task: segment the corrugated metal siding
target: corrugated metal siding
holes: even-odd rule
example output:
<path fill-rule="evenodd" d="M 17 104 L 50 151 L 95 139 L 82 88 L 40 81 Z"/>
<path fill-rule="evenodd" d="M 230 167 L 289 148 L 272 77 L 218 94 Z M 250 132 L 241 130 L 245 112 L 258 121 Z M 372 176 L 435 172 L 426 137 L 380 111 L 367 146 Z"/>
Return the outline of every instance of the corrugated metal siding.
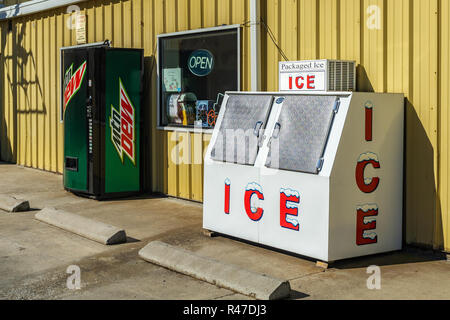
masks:
<path fill-rule="evenodd" d="M 0 142 L 2 159 L 27 166 L 62 173 L 63 145 L 63 126 L 59 122 L 59 47 L 76 45 L 75 32 L 65 26 L 70 15 L 66 13 L 64 8 L 18 18 L 14 20 L 12 33 L 7 31 L 7 22 L 1 22 L 1 68 L 2 80 L 1 94 L 3 98 L 0 128 L 1 132 Z M 155 0 L 105 1 L 88 2 L 79 4 L 87 19 L 87 42 L 95 42 L 110 39 L 116 47 L 144 48 L 145 52 L 147 73 L 154 64 L 154 51 L 157 34 L 217 26 L 224 24 L 241 24 L 249 20 L 249 5 L 247 1 L 235 0 Z M 156 66 L 147 81 L 151 81 L 151 91 L 146 98 L 150 105 L 152 125 L 151 129 L 152 183 L 154 191 L 166 193 L 173 196 L 200 201 L 203 197 L 203 171 L 202 158 L 211 135 L 205 134 L 184 133 L 156 130 Z M 249 50 L 249 28 L 242 27 L 241 86 L 244 90 L 249 88 L 250 75 Z M 184 161 L 175 162 L 180 155 Z"/>
<path fill-rule="evenodd" d="M 199 201 L 203 200 L 203 172 L 202 159 L 210 138 L 208 134 L 163 131 L 156 129 L 156 89 L 152 87 L 153 104 L 152 111 L 153 127 L 152 131 L 153 175 L 152 180 L 155 191 L 162 192 L 174 196 Z M 152 41 L 151 46 L 144 42 L 144 47 L 153 48 L 153 40 L 157 34 L 218 26 L 224 24 L 241 24 L 249 20 L 249 9 L 247 1 L 233 0 L 212 1 L 202 0 L 186 1 L 156 1 L 153 5 L 154 19 L 151 33 Z M 241 87 L 245 90 L 250 87 L 249 34 L 249 28 L 242 28 L 241 81 Z"/>
<path fill-rule="evenodd" d="M 357 60 L 358 90 L 384 92 L 403 92 L 406 97 L 406 168 L 405 229 L 407 242 L 450 248 L 449 198 L 450 160 L 449 140 L 450 68 L 449 28 L 450 9 L 448 0 L 262 0 L 262 17 L 273 32 L 286 56 L 291 60 L 329 58 Z M 115 46 L 143 47 L 145 51 L 147 80 L 153 84 L 145 98 L 151 109 L 151 128 L 152 182 L 153 190 L 174 196 L 201 201 L 203 168 L 197 156 L 205 151 L 210 135 L 156 130 L 156 69 L 149 73 L 153 64 L 156 34 L 227 24 L 243 23 L 249 20 L 249 1 L 237 0 L 146 0 L 83 2 L 81 6 L 87 17 L 87 33 L 88 43 L 110 39 Z M 59 122 L 59 47 L 75 44 L 75 33 L 64 26 L 69 16 L 62 8 L 50 12 L 14 19 L 12 32 L 7 32 L 7 23 L 1 22 L 1 62 L 0 66 L 2 110 L 0 117 L 0 147 L 2 158 L 24 165 L 57 172 L 62 172 L 62 126 Z M 262 32 L 262 89 L 275 91 L 278 87 L 278 63 L 282 58 L 266 32 Z M 249 28 L 242 28 L 241 86 L 244 91 L 250 87 Z M 379 13 L 378 28 L 368 28 L 368 19 Z"/>
<path fill-rule="evenodd" d="M 289 60 L 318 59 L 333 59 L 356 60 L 359 65 L 357 69 L 357 86 L 360 91 L 393 92 L 403 92 L 407 98 L 406 109 L 406 192 L 405 205 L 406 225 L 405 229 L 407 242 L 442 248 L 445 241 L 445 250 L 450 250 L 449 199 L 449 132 L 448 127 L 450 116 L 448 109 L 450 105 L 448 92 L 450 88 L 449 43 L 449 4 L 447 0 L 285 0 L 281 1 L 266 1 L 263 13 L 281 48 Z M 263 55 L 264 71 L 263 88 L 269 91 L 278 89 L 277 61 L 283 59 L 272 42 L 266 35 L 263 41 Z M 378 26 L 369 18 L 379 13 Z"/>
<path fill-rule="evenodd" d="M 66 20 L 69 16 L 62 9 L 49 13 L 43 13 L 16 19 L 12 25 L 12 31 L 8 32 L 7 21 L 1 24 L 2 76 L 3 119 L 0 125 L 3 131 L 0 139 L 2 160 L 15 161 L 19 164 L 55 172 L 62 172 L 62 126 L 59 122 L 59 47 L 73 44 L 73 38 L 72 31 L 66 27 Z"/>
<path fill-rule="evenodd" d="M 439 22 L 440 27 L 439 32 L 440 39 L 439 56 L 439 94 L 439 110 L 438 135 L 440 147 L 439 170 L 438 204 L 437 213 L 442 217 L 435 226 L 435 234 L 439 235 L 441 229 L 446 252 L 450 252 L 450 211 L 449 204 L 450 188 L 449 184 L 450 176 L 450 151 L 449 147 L 450 135 L 449 127 L 450 121 L 450 53 L 450 1 L 441 0 L 439 9 L 440 13 Z M 434 242 L 440 243 L 437 238 Z"/>

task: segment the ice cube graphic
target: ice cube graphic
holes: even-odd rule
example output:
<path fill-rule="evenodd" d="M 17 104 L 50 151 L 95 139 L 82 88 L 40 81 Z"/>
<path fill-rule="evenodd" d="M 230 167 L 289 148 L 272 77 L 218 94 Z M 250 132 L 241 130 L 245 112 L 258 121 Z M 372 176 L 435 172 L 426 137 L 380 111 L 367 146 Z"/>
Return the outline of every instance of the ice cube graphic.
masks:
<path fill-rule="evenodd" d="M 262 193 L 262 188 L 258 183 L 252 182 L 250 183 L 248 183 L 245 190 L 248 191 L 257 191 L 261 193 L 262 195 L 263 191 Z"/>
<path fill-rule="evenodd" d="M 378 235 L 374 232 L 369 230 L 365 230 L 363 234 L 363 238 L 368 239 L 374 240 L 377 236 Z"/>
<path fill-rule="evenodd" d="M 300 195 L 298 191 L 288 188 L 281 188 L 280 191 L 280 193 L 284 193 L 286 196 L 287 197 L 296 196 L 294 197 L 300 198 Z"/>
<path fill-rule="evenodd" d="M 365 108 L 370 109 L 374 108 L 373 107 L 373 103 L 371 101 L 367 101 L 365 104 Z"/>
<path fill-rule="evenodd" d="M 369 211 L 374 211 L 378 210 L 378 208 L 377 204 L 366 204 L 362 205 L 358 205 L 356 209 L 367 213 Z"/>
<path fill-rule="evenodd" d="M 371 161 L 379 162 L 378 156 L 374 153 L 372 152 L 367 152 L 362 154 L 361 154 L 358 159 L 358 162 Z"/>
<path fill-rule="evenodd" d="M 298 220 L 288 215 L 286 215 L 286 222 L 290 223 L 291 224 L 295 227 L 297 227 L 299 224 Z"/>

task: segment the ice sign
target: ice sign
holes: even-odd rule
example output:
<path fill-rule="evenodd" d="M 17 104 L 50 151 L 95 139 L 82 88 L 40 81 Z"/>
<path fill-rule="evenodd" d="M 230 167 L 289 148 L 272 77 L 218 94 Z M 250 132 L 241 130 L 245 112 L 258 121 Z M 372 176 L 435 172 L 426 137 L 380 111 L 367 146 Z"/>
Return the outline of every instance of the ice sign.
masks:
<path fill-rule="evenodd" d="M 211 52 L 205 49 L 200 49 L 191 53 L 188 60 L 188 68 L 194 75 L 199 76 L 205 76 L 211 73 L 214 66 L 214 58 Z"/>

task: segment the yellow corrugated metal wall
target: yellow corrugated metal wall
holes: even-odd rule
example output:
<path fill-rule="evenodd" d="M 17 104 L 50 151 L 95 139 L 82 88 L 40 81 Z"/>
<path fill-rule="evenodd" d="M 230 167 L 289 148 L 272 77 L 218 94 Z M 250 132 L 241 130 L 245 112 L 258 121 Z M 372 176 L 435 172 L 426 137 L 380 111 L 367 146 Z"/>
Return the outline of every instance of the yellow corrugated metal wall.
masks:
<path fill-rule="evenodd" d="M 408 243 L 424 244 L 450 251 L 449 197 L 450 161 L 449 139 L 450 101 L 449 29 L 450 7 L 448 0 L 262 0 L 261 13 L 289 60 L 325 58 L 334 59 L 351 59 L 357 61 L 358 89 L 362 91 L 391 92 L 403 92 L 407 98 L 406 103 L 405 233 Z M 62 127 L 59 121 L 58 97 L 59 47 L 76 44 L 74 33 L 64 26 L 69 16 L 63 8 L 48 12 L 15 19 L 12 32 L 7 32 L 7 22 L 1 22 L 1 62 L 0 66 L 2 110 L 0 114 L 0 147 L 2 158 L 24 165 L 57 172 L 62 172 Z M 111 38 L 115 46 L 144 47 L 147 72 L 152 68 L 156 34 L 227 24 L 243 23 L 249 20 L 249 0 L 132 0 L 126 1 L 104 0 L 80 4 L 87 17 L 87 37 L 89 43 Z M 152 111 L 151 145 L 153 190 L 174 196 L 201 201 L 203 169 L 197 153 L 203 153 L 210 135 L 156 130 L 156 87 L 151 85 L 147 99 Z M 278 61 L 282 59 L 277 49 L 265 32 L 262 32 L 262 90 L 274 90 L 278 88 Z M 246 91 L 250 86 L 249 27 L 242 28 L 241 87 Z M 147 77 L 155 84 L 155 68 Z"/>
<path fill-rule="evenodd" d="M 449 183 L 450 177 L 450 149 L 448 145 L 450 140 L 450 131 L 448 127 L 450 123 L 450 61 L 450 1 L 442 1 L 439 5 L 439 10 L 441 13 L 439 17 L 439 64 L 439 80 L 438 85 L 439 91 L 438 100 L 439 104 L 438 139 L 440 148 L 439 153 L 439 182 L 438 180 L 437 213 L 441 217 L 435 227 L 437 231 L 434 233 L 440 235 L 439 230 L 443 230 L 442 234 L 446 252 L 450 252 L 450 206 L 449 208 L 450 187 Z M 434 242 L 440 243 L 438 237 Z"/>
<path fill-rule="evenodd" d="M 333 59 L 356 60 L 359 65 L 357 69 L 357 86 L 360 91 L 400 92 L 406 95 L 406 188 L 405 192 L 406 238 L 408 243 L 433 246 L 450 250 L 449 195 L 450 164 L 448 143 L 449 139 L 450 101 L 449 31 L 450 6 L 448 0 L 289 0 L 271 1 L 267 0 L 263 9 L 263 15 L 289 60 L 318 59 Z M 277 63 L 282 57 L 270 39 L 265 36 L 263 43 L 264 80 L 262 89 L 271 91 L 278 88 Z"/>
<path fill-rule="evenodd" d="M 76 44 L 75 32 L 65 26 L 70 15 L 66 13 L 66 7 L 42 13 L 13 19 L 12 31 L 8 33 L 8 22 L 1 22 L 1 93 L 4 111 L 0 116 L 0 147 L 2 159 L 23 165 L 55 172 L 62 172 L 63 146 L 62 126 L 59 122 L 59 48 Z M 249 2 L 240 0 L 131 0 L 127 1 L 112 0 L 90 1 L 79 4 L 87 19 L 87 42 L 95 42 L 110 39 L 115 47 L 125 47 L 144 48 L 147 74 L 154 64 L 154 57 L 157 34 L 201 28 L 219 26 L 223 24 L 242 24 L 249 20 Z M 152 179 L 153 190 L 182 198 L 201 201 L 203 197 L 203 176 L 202 155 L 208 144 L 211 135 L 156 130 L 156 66 L 151 75 L 147 75 L 148 79 L 152 83 L 149 94 L 146 98 L 152 111 L 151 117 L 152 125 L 151 131 Z M 241 35 L 241 87 L 244 91 L 249 88 L 249 74 L 250 70 L 249 55 L 249 27 L 243 27 Z"/>

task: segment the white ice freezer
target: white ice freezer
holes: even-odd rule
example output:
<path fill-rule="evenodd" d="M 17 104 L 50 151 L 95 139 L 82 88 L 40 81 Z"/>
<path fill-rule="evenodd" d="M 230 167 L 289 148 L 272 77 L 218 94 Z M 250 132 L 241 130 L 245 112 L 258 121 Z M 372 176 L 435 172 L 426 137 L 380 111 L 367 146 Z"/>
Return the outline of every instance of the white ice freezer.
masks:
<path fill-rule="evenodd" d="M 205 156 L 203 228 L 324 261 L 330 261 L 402 249 L 403 145 L 404 119 L 404 98 L 402 94 L 393 94 L 337 92 L 309 93 L 228 92 L 224 98 L 213 134 Z"/>

